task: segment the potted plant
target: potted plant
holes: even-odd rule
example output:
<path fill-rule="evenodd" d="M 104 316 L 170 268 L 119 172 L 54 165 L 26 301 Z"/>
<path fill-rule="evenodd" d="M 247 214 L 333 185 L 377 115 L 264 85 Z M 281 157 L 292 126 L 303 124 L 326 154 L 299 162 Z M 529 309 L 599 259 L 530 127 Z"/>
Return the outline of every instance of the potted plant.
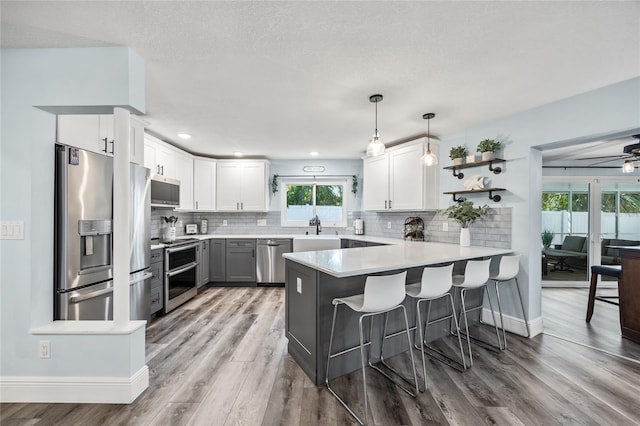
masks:
<path fill-rule="evenodd" d="M 501 143 L 493 139 L 484 139 L 478 144 L 477 148 L 477 152 L 482 153 L 482 160 L 485 161 L 491 160 L 495 158 L 495 152 L 501 148 Z"/>
<path fill-rule="evenodd" d="M 454 165 L 458 165 L 462 164 L 463 159 L 466 157 L 468 153 L 466 147 L 462 146 L 457 146 L 451 148 L 449 155 L 452 160 Z"/>
<path fill-rule="evenodd" d="M 553 232 L 549 230 L 544 230 L 541 234 L 541 238 L 543 246 L 545 250 L 549 248 L 553 240 L 554 236 Z"/>
<path fill-rule="evenodd" d="M 460 246 L 470 246 L 470 236 L 468 226 L 476 221 L 485 217 L 488 213 L 488 206 L 486 205 L 474 208 L 473 201 L 461 201 L 449 207 L 441 213 L 448 215 L 447 216 L 448 218 L 453 219 L 458 222 L 461 228 L 460 239 Z"/>

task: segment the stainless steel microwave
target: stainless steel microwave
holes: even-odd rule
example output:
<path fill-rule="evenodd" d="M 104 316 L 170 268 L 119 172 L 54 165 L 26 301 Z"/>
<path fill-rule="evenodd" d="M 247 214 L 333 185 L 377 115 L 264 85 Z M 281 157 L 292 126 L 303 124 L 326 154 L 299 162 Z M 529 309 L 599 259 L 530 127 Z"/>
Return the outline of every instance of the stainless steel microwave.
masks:
<path fill-rule="evenodd" d="M 151 178 L 151 206 L 158 207 L 179 207 L 180 203 L 180 181 L 175 179 L 165 177 L 160 175 L 157 175 Z"/>

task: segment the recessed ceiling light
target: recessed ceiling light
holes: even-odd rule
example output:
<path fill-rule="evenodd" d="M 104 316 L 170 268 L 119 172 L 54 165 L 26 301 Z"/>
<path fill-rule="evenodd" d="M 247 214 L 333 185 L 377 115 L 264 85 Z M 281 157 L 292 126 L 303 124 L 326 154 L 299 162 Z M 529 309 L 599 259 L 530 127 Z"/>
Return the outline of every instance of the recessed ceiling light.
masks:
<path fill-rule="evenodd" d="M 182 139 L 183 139 L 187 140 L 191 138 L 191 135 L 186 133 L 179 133 L 177 136 Z"/>
<path fill-rule="evenodd" d="M 319 154 L 319 152 L 315 151 L 311 151 L 309 154 L 309 155 L 314 156 L 318 156 Z"/>
<path fill-rule="evenodd" d="M 242 152 L 238 151 L 234 151 L 233 154 L 234 156 L 238 157 L 242 157 L 244 154 Z"/>

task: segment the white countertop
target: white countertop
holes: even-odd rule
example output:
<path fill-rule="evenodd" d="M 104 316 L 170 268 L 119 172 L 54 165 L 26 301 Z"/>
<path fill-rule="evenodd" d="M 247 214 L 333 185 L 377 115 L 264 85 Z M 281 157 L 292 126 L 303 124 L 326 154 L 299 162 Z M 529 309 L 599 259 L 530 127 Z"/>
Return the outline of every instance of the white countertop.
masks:
<path fill-rule="evenodd" d="M 394 244 L 381 246 L 308 252 L 289 253 L 282 255 L 287 259 L 339 278 L 383 272 L 388 271 L 470 259 L 480 257 L 500 255 L 511 253 L 512 249 L 503 249 L 473 246 L 469 247 L 462 247 L 456 244 L 429 242 L 411 242 L 400 240 Z"/>
<path fill-rule="evenodd" d="M 182 239 L 193 238 L 201 240 L 214 239 L 231 239 L 235 238 L 242 239 L 292 239 L 296 237 L 312 238 L 316 237 L 320 238 L 327 237 L 336 237 L 341 239 L 345 239 L 368 242 L 387 244 L 401 244 L 406 242 L 400 238 L 393 238 L 373 236 L 363 235 L 352 235 L 346 234 L 337 235 L 326 232 L 328 233 L 318 235 L 290 234 L 202 234 L 188 235 L 177 237 L 178 240 Z M 166 248 L 165 244 L 159 243 L 157 244 L 151 244 L 151 250 Z"/>

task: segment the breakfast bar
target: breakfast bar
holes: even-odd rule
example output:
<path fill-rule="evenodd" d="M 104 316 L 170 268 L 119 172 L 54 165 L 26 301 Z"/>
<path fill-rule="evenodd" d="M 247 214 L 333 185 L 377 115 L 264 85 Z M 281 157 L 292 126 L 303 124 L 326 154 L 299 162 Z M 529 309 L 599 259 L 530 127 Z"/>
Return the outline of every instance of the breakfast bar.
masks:
<path fill-rule="evenodd" d="M 288 341 L 288 352 L 317 386 L 324 382 L 333 309 L 332 299 L 364 292 L 365 279 L 369 275 L 386 275 L 407 271 L 407 282 L 416 282 L 420 280 L 424 266 L 446 264 L 474 259 L 498 256 L 511 253 L 511 249 L 503 249 L 483 247 L 462 247 L 455 244 L 405 241 L 397 244 L 369 247 L 302 252 L 285 254 L 286 264 L 286 334 Z M 348 310 L 339 310 L 333 352 L 345 351 L 343 355 L 332 361 L 331 378 L 340 376 L 361 368 L 359 351 L 349 349 L 357 347 L 359 339 L 356 324 L 357 316 Z M 398 335 L 385 341 L 385 357 L 389 357 L 407 350 L 406 336 Z M 379 350 L 378 343 L 382 327 L 381 320 L 375 320 L 372 329 L 371 358 L 375 361 Z M 401 330 L 403 321 L 400 311 L 389 315 L 388 335 Z M 447 307 L 445 303 L 438 305 L 434 303 L 431 309 L 434 318 L 445 314 Z M 430 327 L 431 340 L 448 334 L 448 326 L 439 329 Z M 411 324 L 415 324 L 415 307 L 406 299 L 404 303 Z"/>

